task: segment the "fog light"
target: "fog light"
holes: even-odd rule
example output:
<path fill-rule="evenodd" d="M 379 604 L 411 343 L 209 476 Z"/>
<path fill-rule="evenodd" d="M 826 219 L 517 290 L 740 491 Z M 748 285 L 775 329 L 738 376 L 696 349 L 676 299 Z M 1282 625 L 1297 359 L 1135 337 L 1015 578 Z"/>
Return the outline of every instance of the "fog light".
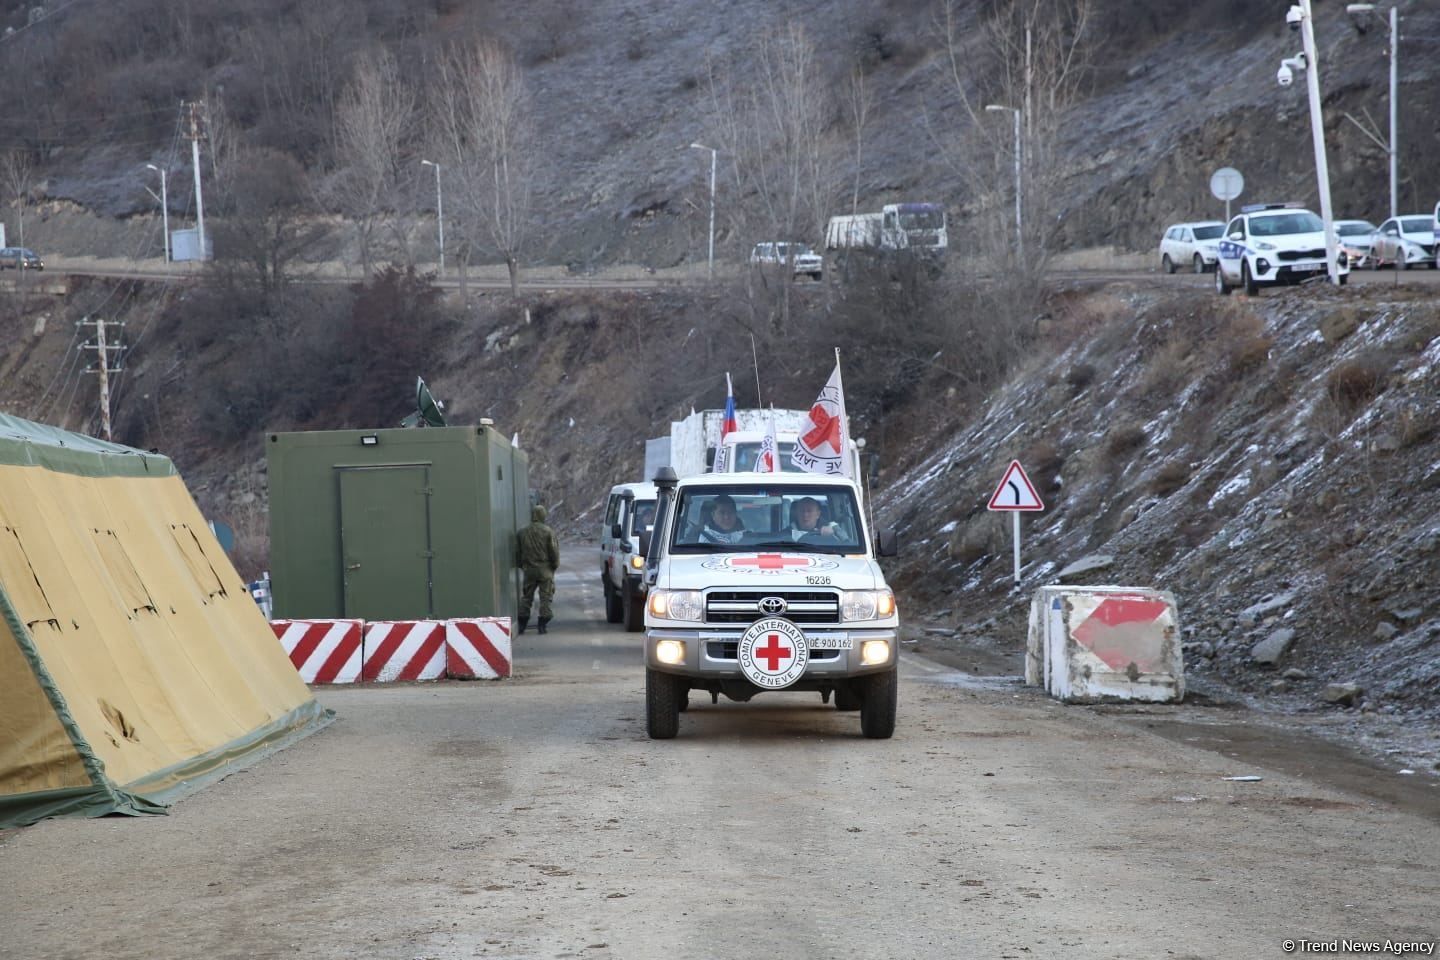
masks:
<path fill-rule="evenodd" d="M 1267 260 L 1263 258 L 1258 258 L 1256 261 L 1256 273 L 1262 275 L 1268 273 L 1272 267 Z"/>
<path fill-rule="evenodd" d="M 669 665 L 678 665 L 683 664 L 685 657 L 685 645 L 683 641 L 669 639 L 658 641 L 655 648 L 656 659 L 661 663 Z"/>
<path fill-rule="evenodd" d="M 868 640 L 863 642 L 861 649 L 861 665 L 871 665 L 884 663 L 888 661 L 890 656 L 890 644 L 888 640 Z"/>

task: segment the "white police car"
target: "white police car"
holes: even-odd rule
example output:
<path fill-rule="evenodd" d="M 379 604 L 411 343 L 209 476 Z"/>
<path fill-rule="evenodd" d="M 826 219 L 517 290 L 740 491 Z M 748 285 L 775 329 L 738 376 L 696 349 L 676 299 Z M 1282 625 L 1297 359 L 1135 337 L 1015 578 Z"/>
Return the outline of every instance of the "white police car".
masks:
<path fill-rule="evenodd" d="M 1243 286 L 1248 294 L 1255 295 L 1261 286 L 1291 284 L 1327 275 L 1326 247 L 1323 220 L 1315 213 L 1291 204 L 1247 205 L 1227 226 L 1218 246 L 1215 286 L 1218 293 L 1228 295 L 1233 288 Z M 1344 251 L 1338 251 L 1339 281 L 1345 284 L 1349 271 L 1349 259 Z"/>

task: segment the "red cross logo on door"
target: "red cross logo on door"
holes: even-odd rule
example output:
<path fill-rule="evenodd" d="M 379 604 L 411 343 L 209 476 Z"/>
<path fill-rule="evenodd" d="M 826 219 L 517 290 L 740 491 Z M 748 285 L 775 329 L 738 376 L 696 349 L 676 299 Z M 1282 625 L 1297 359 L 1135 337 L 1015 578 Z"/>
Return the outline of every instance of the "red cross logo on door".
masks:
<path fill-rule="evenodd" d="M 771 672 L 779 672 L 781 660 L 789 660 L 793 655 L 793 648 L 786 646 L 782 646 L 780 634 L 772 633 L 766 637 L 765 646 L 756 649 L 755 654 L 757 659 L 766 661 L 766 669 Z"/>

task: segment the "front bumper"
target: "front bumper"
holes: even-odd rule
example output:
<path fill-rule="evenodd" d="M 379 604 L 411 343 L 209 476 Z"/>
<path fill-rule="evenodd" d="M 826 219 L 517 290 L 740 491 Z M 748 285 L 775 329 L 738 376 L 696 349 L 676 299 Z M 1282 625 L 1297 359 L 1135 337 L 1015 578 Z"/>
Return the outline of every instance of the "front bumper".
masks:
<path fill-rule="evenodd" d="M 646 666 L 653 670 L 700 680 L 745 680 L 735 653 L 744 630 L 728 628 L 705 628 L 693 629 L 649 628 L 646 637 Z M 828 681 L 883 672 L 897 666 L 899 632 L 895 627 L 850 629 L 801 627 L 807 639 L 820 642 L 846 640 L 850 642 L 850 649 L 818 649 L 812 644 L 805 673 L 791 689 L 807 689 L 807 681 L 817 680 Z M 656 643 L 661 640 L 679 640 L 685 643 L 685 661 L 680 664 L 660 663 L 655 655 Z M 879 663 L 862 665 L 860 659 L 862 646 L 866 640 L 888 640 L 890 647 L 890 659 Z"/>

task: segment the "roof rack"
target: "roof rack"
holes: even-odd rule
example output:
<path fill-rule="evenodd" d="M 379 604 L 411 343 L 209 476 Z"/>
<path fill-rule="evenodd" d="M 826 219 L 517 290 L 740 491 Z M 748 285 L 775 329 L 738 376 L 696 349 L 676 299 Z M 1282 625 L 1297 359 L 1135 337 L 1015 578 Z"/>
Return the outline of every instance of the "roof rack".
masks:
<path fill-rule="evenodd" d="M 1241 213 L 1250 213 L 1267 210 L 1284 209 L 1299 209 L 1304 208 L 1304 204 L 1299 202 L 1291 201 L 1292 202 L 1274 203 L 1266 203 L 1248 204 L 1241 207 Z"/>

